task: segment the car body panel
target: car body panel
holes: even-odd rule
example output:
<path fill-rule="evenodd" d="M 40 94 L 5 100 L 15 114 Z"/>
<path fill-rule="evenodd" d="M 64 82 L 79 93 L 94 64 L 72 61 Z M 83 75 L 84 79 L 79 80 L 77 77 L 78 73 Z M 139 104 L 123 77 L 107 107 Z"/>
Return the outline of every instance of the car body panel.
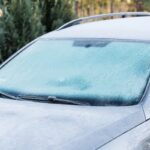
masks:
<path fill-rule="evenodd" d="M 150 82 L 150 80 L 147 86 L 145 94 L 143 98 L 142 105 L 143 109 L 145 114 L 146 120 L 150 119 L 150 85 L 149 87 Z"/>
<path fill-rule="evenodd" d="M 7 150 L 29 150 L 33 149 L 40 150 L 54 150 L 58 149 L 61 150 L 90 150 L 95 149 L 134 127 L 140 124 L 145 121 L 145 119 L 141 105 L 130 106 L 116 107 L 98 107 L 65 105 L 53 104 L 39 103 L 33 102 L 12 100 L 4 99 L 0 99 L 0 126 L 1 130 L 0 135 L 0 149 Z"/>
<path fill-rule="evenodd" d="M 120 136 L 109 143 L 108 143 L 102 147 L 97 150 L 149 150 L 150 148 L 150 120 L 147 121 L 140 125 L 135 128 L 129 132 L 126 133 L 121 136 Z"/>
<path fill-rule="evenodd" d="M 135 18 L 131 18 L 117 19 L 100 21 L 89 23 L 72 26 L 65 29 L 60 30 L 51 32 L 41 37 L 42 38 L 85 38 L 99 38 L 118 39 L 122 39 L 139 40 L 143 40 L 150 41 L 150 35 L 149 37 L 150 31 L 149 27 L 150 25 L 150 17 L 133 17 Z"/>

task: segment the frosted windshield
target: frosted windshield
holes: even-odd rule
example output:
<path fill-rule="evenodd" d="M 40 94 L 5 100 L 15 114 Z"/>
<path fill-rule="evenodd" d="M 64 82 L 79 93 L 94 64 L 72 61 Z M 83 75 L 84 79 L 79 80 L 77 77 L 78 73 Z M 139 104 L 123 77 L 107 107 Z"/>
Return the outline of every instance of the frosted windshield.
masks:
<path fill-rule="evenodd" d="M 142 96 L 147 83 L 150 72 L 150 44 L 143 42 L 107 40 L 81 40 L 77 39 L 75 40 L 40 40 L 30 46 L 7 64 L 0 70 L 0 90 L 12 92 L 20 94 L 51 95 L 63 98 L 86 101 L 90 101 L 91 104 L 96 105 L 131 105 L 139 102 Z"/>

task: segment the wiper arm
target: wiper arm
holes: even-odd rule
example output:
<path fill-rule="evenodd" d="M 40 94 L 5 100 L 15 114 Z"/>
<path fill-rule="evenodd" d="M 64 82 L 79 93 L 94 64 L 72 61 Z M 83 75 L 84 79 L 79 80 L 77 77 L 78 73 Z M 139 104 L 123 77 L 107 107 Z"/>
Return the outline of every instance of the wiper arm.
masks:
<path fill-rule="evenodd" d="M 54 96 L 43 96 L 29 95 L 21 95 L 17 97 L 22 98 L 20 99 L 24 100 L 22 99 L 27 100 L 39 102 L 48 103 L 63 104 L 78 105 L 91 105 L 87 102 L 81 101 L 82 102 L 78 101 L 69 99 L 66 99 L 58 98 Z"/>
<path fill-rule="evenodd" d="M 0 92 L 0 96 L 3 97 L 16 100 L 18 98 L 14 96 L 5 92 Z"/>

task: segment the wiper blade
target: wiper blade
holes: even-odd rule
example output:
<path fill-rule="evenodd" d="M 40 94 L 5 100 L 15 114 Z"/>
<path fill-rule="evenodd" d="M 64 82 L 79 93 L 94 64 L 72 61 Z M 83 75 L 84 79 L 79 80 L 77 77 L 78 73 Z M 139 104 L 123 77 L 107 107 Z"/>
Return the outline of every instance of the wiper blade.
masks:
<path fill-rule="evenodd" d="M 45 96 L 31 95 L 19 95 L 18 97 L 22 99 L 23 101 L 23 99 L 26 100 L 34 101 L 39 102 L 48 103 L 63 104 L 78 105 L 90 105 L 89 103 L 84 101 L 80 101 L 68 99 L 58 98 L 54 96 Z"/>
<path fill-rule="evenodd" d="M 3 97 L 16 100 L 17 98 L 17 97 L 12 95 L 5 92 L 0 92 L 0 97 Z"/>
<path fill-rule="evenodd" d="M 43 96 L 33 95 L 18 95 L 19 98 L 23 100 L 27 100 L 41 102 L 47 102 L 48 99 L 47 96 Z"/>
<path fill-rule="evenodd" d="M 53 103 L 57 103 L 66 104 L 79 105 L 91 105 L 89 103 L 84 101 L 80 101 L 68 99 L 64 99 L 51 96 L 48 97 L 48 101 L 49 101 Z"/>

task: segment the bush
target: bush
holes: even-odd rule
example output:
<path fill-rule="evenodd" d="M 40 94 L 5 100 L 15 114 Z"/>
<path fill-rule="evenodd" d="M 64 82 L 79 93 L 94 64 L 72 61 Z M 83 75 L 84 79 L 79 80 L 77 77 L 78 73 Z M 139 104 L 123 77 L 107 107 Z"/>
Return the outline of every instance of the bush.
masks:
<path fill-rule="evenodd" d="M 73 5 L 72 0 L 43 0 L 40 2 L 40 6 L 42 11 L 42 22 L 45 26 L 46 28 L 46 32 L 52 31 L 53 30 L 59 27 L 65 23 L 73 19 L 74 17 L 75 19 L 75 16 L 73 12 Z"/>
<path fill-rule="evenodd" d="M 40 35 L 44 32 L 44 27 L 41 22 L 41 13 L 40 11 L 38 2 L 33 2 L 30 0 L 12 0 L 8 2 L 4 2 L 6 1 L 4 0 L 2 2 L 1 8 L 3 12 L 3 16 L 0 19 L 0 32 L 1 36 L 0 41 L 0 62 L 4 61 L 6 59 L 15 52 L 21 47 L 35 38 Z"/>

